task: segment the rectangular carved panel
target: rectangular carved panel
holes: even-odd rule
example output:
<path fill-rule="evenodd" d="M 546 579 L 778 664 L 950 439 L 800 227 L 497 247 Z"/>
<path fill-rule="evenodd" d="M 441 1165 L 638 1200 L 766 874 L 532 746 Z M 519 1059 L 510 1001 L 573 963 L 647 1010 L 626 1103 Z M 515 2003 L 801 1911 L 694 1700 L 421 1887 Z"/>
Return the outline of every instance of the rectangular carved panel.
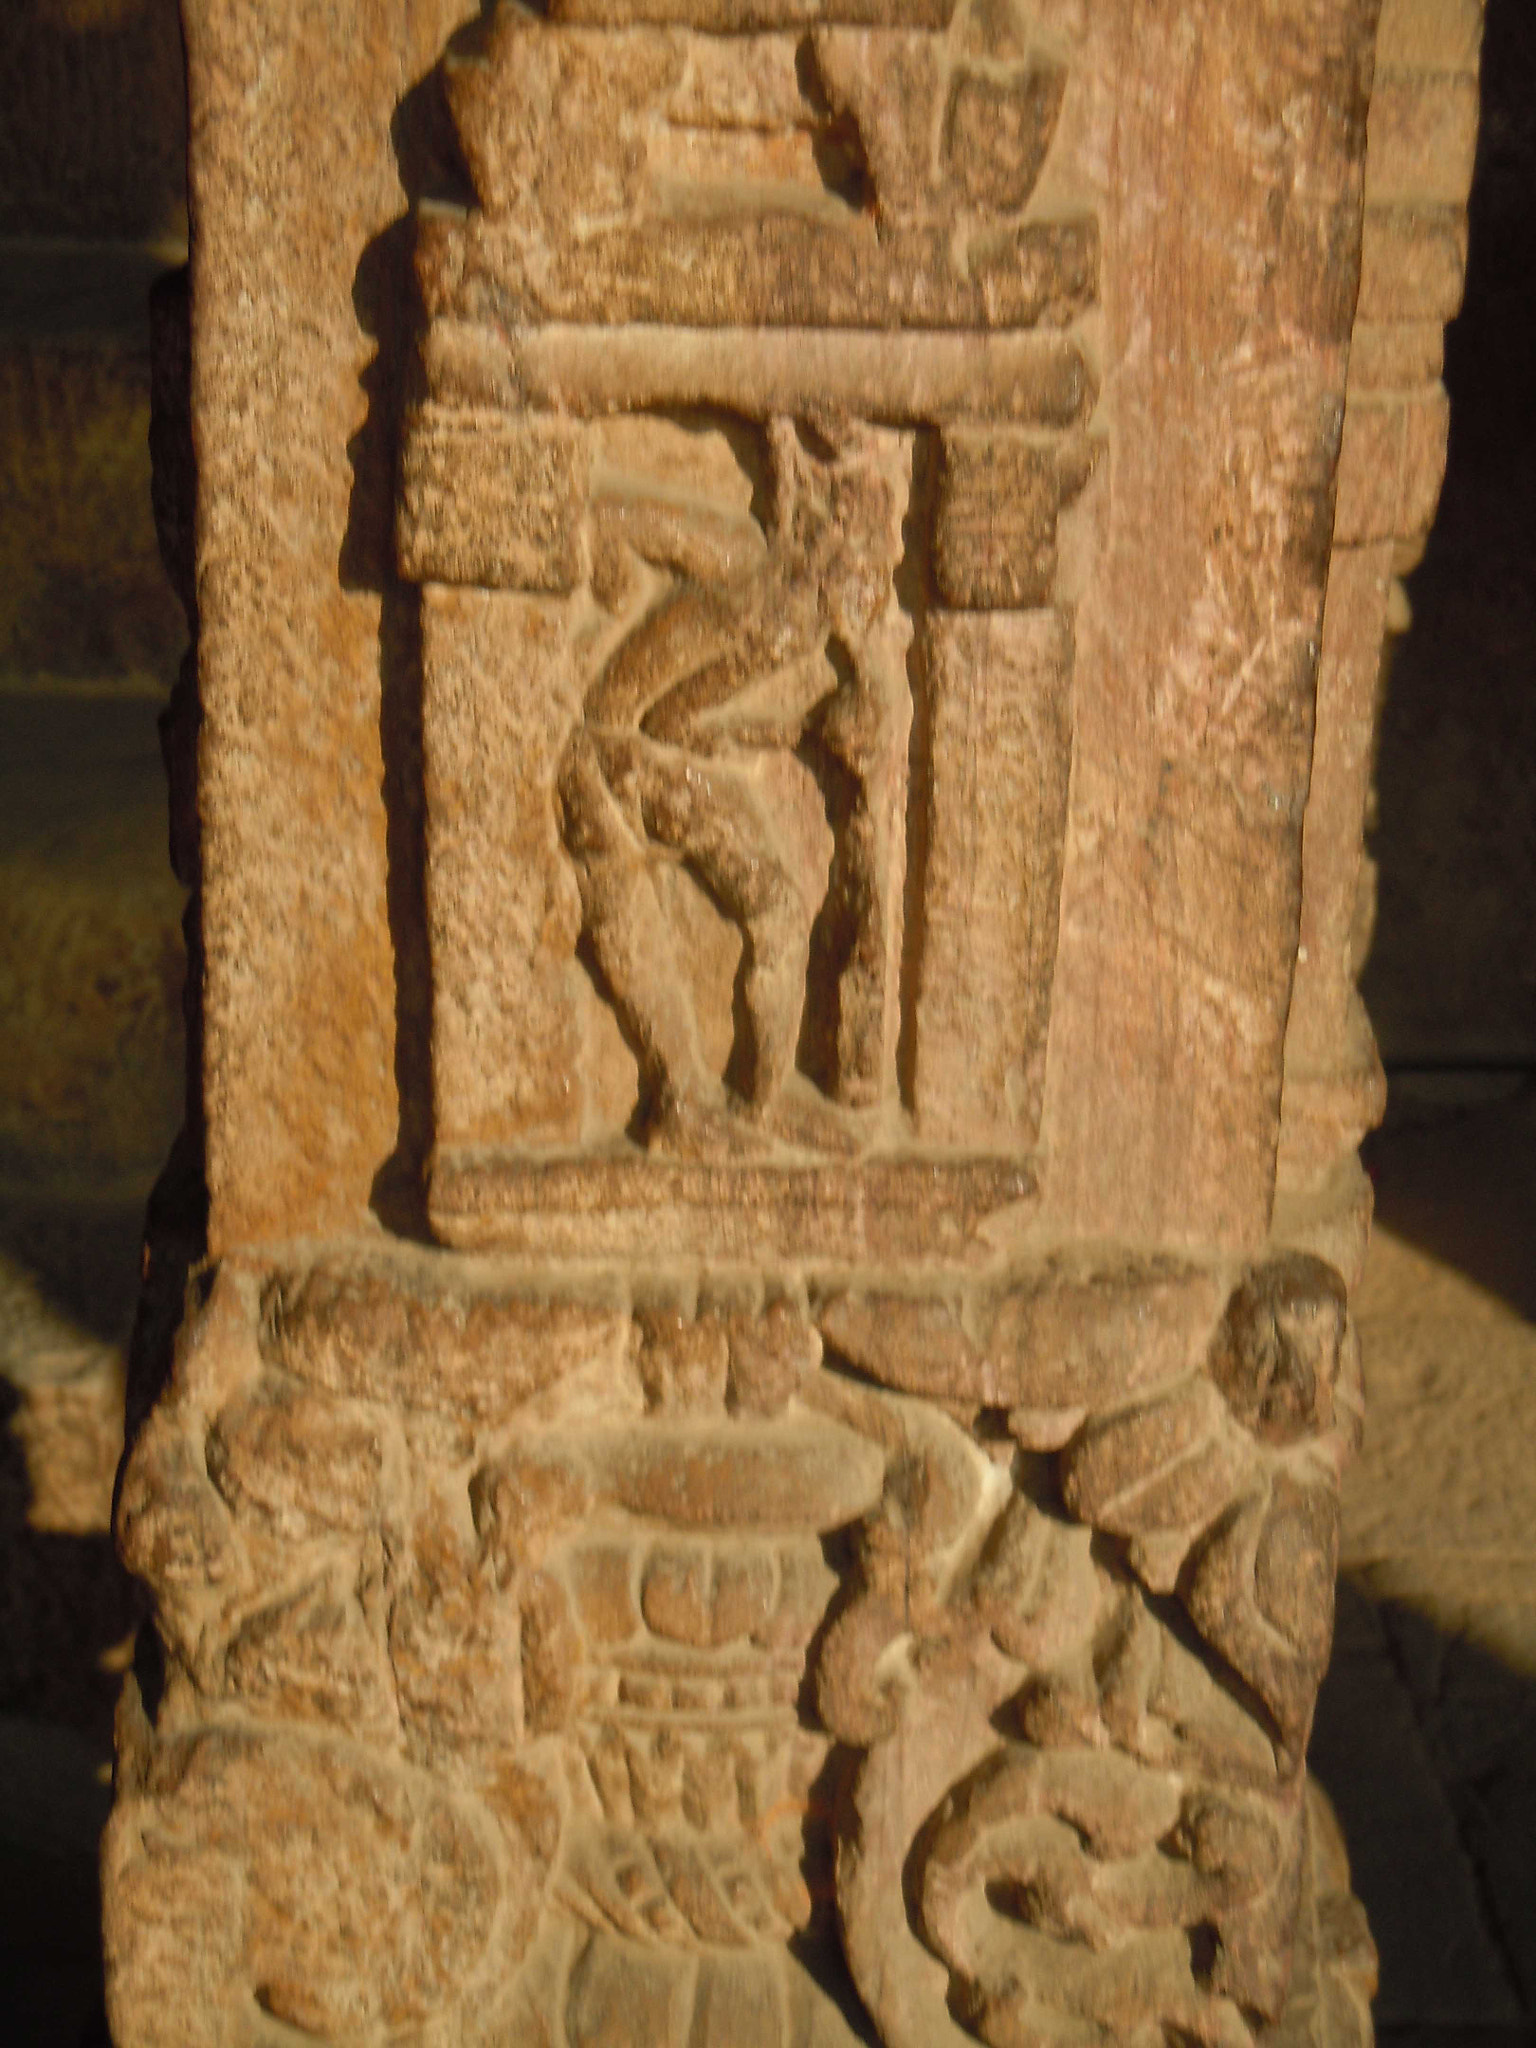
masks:
<path fill-rule="evenodd" d="M 1476 0 L 1385 0 L 1380 21 L 1366 160 L 1365 270 L 1352 347 L 1318 691 L 1313 780 L 1305 827 L 1301 934 L 1285 1054 L 1280 1186 L 1305 1198 L 1349 1166 L 1354 1149 L 1383 1112 L 1385 1077 L 1356 983 L 1374 918 L 1374 866 L 1362 857 L 1376 707 L 1386 648 L 1410 617 L 1401 579 L 1420 561 L 1438 502 L 1448 446 L 1449 400 L 1440 379 L 1444 356 L 1442 322 L 1459 304 L 1465 255 L 1465 205 L 1472 175 L 1478 104 L 1476 70 L 1482 11 Z"/>
<path fill-rule="evenodd" d="M 1102 289 L 1099 220 L 1081 172 L 1047 177 L 1069 73 L 1044 43 L 949 29 L 946 17 L 812 26 L 733 17 L 738 42 L 635 16 L 597 26 L 503 14 L 444 80 L 476 207 L 422 215 L 417 245 L 426 397 L 407 418 L 397 528 L 401 571 L 423 581 L 436 1144 L 431 1199 L 435 1228 L 455 1244 L 573 1254 L 632 1250 L 665 1210 L 677 1249 L 734 1252 L 756 1227 L 775 1251 L 982 1257 L 990 1220 L 1031 1201 L 1070 757 L 1071 597 L 1058 608 L 1059 527 L 1098 473 L 1092 322 Z M 522 657 L 454 647 L 445 585 L 478 584 L 510 593 L 568 592 L 563 647 L 537 656 L 570 677 L 550 756 Z M 516 789 L 447 765 L 465 754 L 465 691 L 476 691 L 491 736 L 534 714 Z M 988 1010 L 977 1072 L 964 1084 L 941 1079 L 966 1005 Z M 994 948 L 960 928 L 1016 905 L 1018 941 Z M 517 993 L 558 987 L 562 1024 Z M 1023 814 L 1006 793 L 1018 776 L 1039 792 Z M 982 1155 L 971 1169 L 938 1162 L 956 1148 Z M 965 763 L 981 747 L 986 794 Z"/>

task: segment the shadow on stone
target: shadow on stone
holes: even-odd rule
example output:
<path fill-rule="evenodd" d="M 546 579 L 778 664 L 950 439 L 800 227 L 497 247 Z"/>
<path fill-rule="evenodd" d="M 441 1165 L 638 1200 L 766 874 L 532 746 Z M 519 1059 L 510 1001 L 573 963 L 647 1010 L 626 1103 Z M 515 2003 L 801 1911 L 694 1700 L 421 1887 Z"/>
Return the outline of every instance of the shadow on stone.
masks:
<path fill-rule="evenodd" d="M 1382 2044 L 1481 2041 L 1493 2048 L 1529 2041 L 1536 2016 L 1536 1683 L 1464 1637 L 1452 1637 L 1396 1601 L 1376 1604 L 1346 1581 L 1341 1587 L 1334 1657 L 1320 1697 L 1311 1754 L 1313 1771 L 1334 1804 L 1347 1839 L 1355 1888 L 1369 1915 L 1382 1965 L 1374 2018 Z"/>
<path fill-rule="evenodd" d="M 394 1151 L 375 1176 L 370 1205 L 387 1228 L 399 1235 L 429 1241 L 425 1178 L 434 1135 L 431 1054 L 431 968 L 427 913 L 422 703 L 421 597 L 418 588 L 401 582 L 394 567 L 393 522 L 400 419 L 412 376 L 420 311 L 412 273 L 413 221 L 410 209 L 366 246 L 354 275 L 353 300 L 361 327 L 376 342 L 376 352 L 361 380 L 368 407 L 364 423 L 348 446 L 354 482 L 339 568 L 343 588 L 376 592 L 380 598 L 380 735 L 386 827 L 386 901 L 395 966 L 395 1075 L 400 1114 Z M 433 70 L 403 97 L 391 125 L 391 140 L 409 207 L 429 198 L 463 199 L 467 182 L 445 102 L 440 68 Z"/>
<path fill-rule="evenodd" d="M 1513 1074 L 1485 1078 L 1474 1091 L 1472 1076 L 1459 1076 L 1457 1094 L 1445 1100 L 1453 1076 L 1436 1077 L 1443 1085 L 1431 1092 L 1428 1077 L 1398 1077 L 1387 1127 L 1367 1140 L 1361 1152 L 1376 1189 L 1375 1225 L 1403 1238 L 1536 1324 L 1536 1079 Z"/>
<path fill-rule="evenodd" d="M 0 2035 L 11 2048 L 108 2048 L 103 2004 L 97 1840 L 109 1806 L 113 1713 L 126 1651 L 147 1609 L 146 1597 L 118 1563 L 110 1536 L 41 1533 L 28 1524 L 29 1482 L 21 1446 L 10 1427 L 19 1396 L 0 1380 Z"/>

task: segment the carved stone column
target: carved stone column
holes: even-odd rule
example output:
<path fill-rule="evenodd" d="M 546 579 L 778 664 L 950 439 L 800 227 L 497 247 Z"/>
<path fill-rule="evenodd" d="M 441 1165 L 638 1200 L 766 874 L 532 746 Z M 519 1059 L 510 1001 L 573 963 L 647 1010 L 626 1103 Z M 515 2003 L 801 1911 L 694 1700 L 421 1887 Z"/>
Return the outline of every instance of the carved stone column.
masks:
<path fill-rule="evenodd" d="M 1377 0 L 562 0 L 462 24 L 468 0 L 190 0 L 203 1086 L 208 1214 L 172 1355 L 155 1344 L 175 1259 L 154 1266 L 119 1540 L 156 1595 L 160 1651 L 127 1689 L 105 1870 L 111 2018 L 119 2048 L 333 2042 L 536 2048 L 751 2048 L 1366 2040 L 1374 1960 L 1304 1754 L 1332 1626 L 1340 1477 L 1362 1423 L 1350 1312 L 1370 1208 L 1354 1149 L 1379 1089 L 1350 961 L 1374 661 L 1396 543 L 1426 512 L 1430 300 L 1398 285 L 1436 233 L 1401 149 L 1381 174 L 1352 383 Z M 1449 6 L 1399 0 L 1388 96 Z M 1393 484 L 1357 449 L 1395 435 Z"/>

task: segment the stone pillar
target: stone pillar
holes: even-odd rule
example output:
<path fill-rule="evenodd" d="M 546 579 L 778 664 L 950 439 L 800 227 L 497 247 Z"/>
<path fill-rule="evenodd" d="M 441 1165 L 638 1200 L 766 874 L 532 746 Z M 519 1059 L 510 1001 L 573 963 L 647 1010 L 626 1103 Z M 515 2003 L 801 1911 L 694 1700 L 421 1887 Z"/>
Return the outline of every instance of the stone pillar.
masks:
<path fill-rule="evenodd" d="M 546 15 L 446 0 L 185 0 L 191 93 L 203 1096 L 209 1223 L 164 1360 L 146 1343 L 117 1531 L 159 1619 L 121 1711 L 119 1794 L 105 1854 L 110 2016 L 119 2048 L 317 2040 L 536 2048 L 961 2048 L 964 2043 L 1365 2043 L 1374 1961 L 1304 1755 L 1331 1632 L 1340 1478 L 1362 1424 L 1350 1311 L 1370 1210 L 1354 1147 L 1377 1096 L 1349 961 L 1373 659 L 1395 545 L 1424 511 L 1423 410 L 1395 352 L 1424 213 L 1392 137 L 1432 95 L 1392 97 L 1444 6 L 1397 4 L 1353 382 L 1376 0 L 553 0 Z M 1391 505 L 1363 505 L 1380 466 L 1349 450 L 1382 431 L 1402 455 Z"/>

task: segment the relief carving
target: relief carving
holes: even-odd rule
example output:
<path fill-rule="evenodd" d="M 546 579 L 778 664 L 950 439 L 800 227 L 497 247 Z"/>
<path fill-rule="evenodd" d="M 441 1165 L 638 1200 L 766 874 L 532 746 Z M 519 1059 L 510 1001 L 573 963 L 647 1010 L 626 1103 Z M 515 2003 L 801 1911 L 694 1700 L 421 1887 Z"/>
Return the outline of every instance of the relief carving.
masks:
<path fill-rule="evenodd" d="M 387 2008 L 394 2025 L 436 2009 L 467 2040 L 472 2006 L 563 2048 L 597 2048 L 640 2009 L 666 2048 L 847 2048 L 838 1951 L 889 2048 L 1098 2037 L 1250 2044 L 1287 2009 L 1291 1930 L 1311 1865 L 1304 1748 L 1330 1636 L 1339 1475 L 1360 1431 L 1358 1355 L 1338 1273 L 1313 1255 L 1285 1254 L 1230 1278 L 1202 1267 L 1053 1265 L 943 1291 L 770 1290 L 738 1277 L 613 1304 L 467 1290 L 435 1260 L 343 1262 L 219 1279 L 172 1400 L 139 1439 L 124 1484 L 119 1526 L 128 1557 L 157 1587 L 170 1668 L 155 1732 L 124 1724 L 144 1783 L 118 1810 L 107 1855 L 143 1928 L 122 1940 L 123 1971 L 190 1881 L 246 1888 L 230 1994 L 322 2031 L 392 1992 L 305 1962 L 305 1988 L 262 1977 L 283 1895 L 224 1804 L 233 1784 L 265 1803 L 293 1776 L 293 1731 L 347 1731 L 314 1765 L 363 1806 L 326 1824 L 339 1887 L 369 1847 L 377 1802 L 453 1795 L 439 1881 L 472 1887 L 501 1927 L 493 1953 L 441 1955 L 442 1977 Z M 1339 1983 L 1369 1984 L 1368 1942 L 1338 1959 Z M 165 1799 L 183 1815 L 174 1846 L 148 1852 Z M 515 1368 L 544 1349 L 566 1361 L 559 1381 Z M 398 1376 L 402 1330 L 432 1379 Z M 428 1935 L 406 1920 L 393 1935 L 406 1959 Z M 299 1441 L 329 1447 L 323 1485 Z"/>
<path fill-rule="evenodd" d="M 477 205 L 420 221 L 423 395 L 407 421 L 397 551 L 428 606 L 426 743 L 436 975 L 437 1227 L 454 1242 L 556 1249 L 527 1215 L 526 1160 L 538 1157 L 544 1215 L 613 1201 L 646 1156 L 719 1168 L 795 1242 L 795 1167 L 821 1156 L 865 1170 L 933 1151 L 959 1231 L 1020 1197 L 1038 1123 L 1071 743 L 1072 593 L 1059 575 L 1059 522 L 1109 467 L 1085 427 L 1096 401 L 1087 330 L 1100 292 L 1096 216 L 1082 201 L 1032 211 L 1063 109 L 1068 71 L 1027 31 L 995 51 L 954 25 L 771 27 L 729 42 L 681 25 L 593 29 L 500 11 L 476 53 L 448 68 L 447 94 Z M 544 899 L 575 880 L 580 910 L 559 932 L 530 905 L 529 834 L 488 933 L 484 914 L 509 794 L 441 780 L 442 828 L 432 825 L 435 762 L 454 747 L 466 689 L 499 698 L 509 685 L 460 653 L 452 588 L 484 587 L 507 636 L 564 643 L 548 674 L 566 730 L 556 758 L 509 801 L 558 823 Z M 566 1014 L 542 1053 L 578 1070 L 518 1111 L 486 1097 L 488 1030 L 502 1032 L 510 1074 L 538 1065 L 541 1047 L 514 1034 L 521 1014 Z M 697 1250 L 726 1251 L 703 1180 L 671 1180 Z M 1028 925 L 1017 955 L 974 926 L 978 895 Z M 979 1039 L 969 1092 L 947 1085 L 965 1031 Z M 572 1219 L 558 1248 L 605 1244 Z M 499 1020 L 475 991 L 493 979 Z M 979 1183 L 964 1156 L 997 1162 Z M 1021 785 L 1040 800 L 1007 815 Z"/>
<path fill-rule="evenodd" d="M 1362 1426 L 1359 1353 L 1349 1313 L 1366 1227 L 1359 1174 L 1337 1163 L 1339 948 L 1307 979 L 1301 934 L 1337 925 L 1358 837 L 1328 740 L 1343 704 L 1328 652 L 1368 578 L 1328 556 L 1359 227 L 1372 0 L 1199 4 L 1187 20 L 1098 0 L 557 0 L 454 22 L 365 0 L 430 45 L 412 65 L 381 28 L 380 135 L 408 74 L 443 115 L 434 148 L 462 203 L 421 201 L 409 222 L 422 321 L 396 384 L 395 582 L 344 598 L 303 672 L 328 717 L 344 629 L 371 634 L 393 698 L 420 684 L 420 945 L 431 976 L 430 1153 L 415 1243 L 332 1179 L 311 1208 L 232 1209 L 243 1089 L 230 987 L 265 996 L 230 930 L 230 750 L 251 777 L 267 731 L 228 687 L 207 712 L 210 1239 L 119 1485 L 117 1540 L 156 1598 L 156 1642 L 124 1694 L 118 1798 L 104 1847 L 111 2021 L 121 2048 L 270 2048 L 297 2035 L 367 2048 L 1168 2048 L 1367 2048 L 1374 1956 L 1305 1753 L 1332 1629 L 1341 1476 Z M 226 477 L 199 507 L 209 688 L 237 635 L 223 577 L 247 502 Z M 341 915 L 329 850 L 271 789 L 273 862 L 309 848 L 288 901 Z M 410 912 L 399 817 L 369 840 L 382 921 Z M 204 97 L 246 46 L 219 36 L 248 0 L 199 0 Z M 347 1107 L 326 1097 L 281 1145 L 322 1147 Z M 209 182 L 268 177 L 272 148 L 235 150 Z M 1375 532 L 1356 457 L 1340 516 Z M 207 304 L 233 320 L 245 303 L 210 263 Z M 283 34 L 258 44 L 304 106 Z M 272 219 L 255 190 L 215 231 Z M 242 137 L 259 93 L 216 102 Z"/>
<path fill-rule="evenodd" d="M 135 1449 L 120 1524 L 127 1554 L 160 1588 L 170 1671 L 153 1738 L 131 1715 L 122 1732 L 143 1773 L 118 1809 L 108 1853 L 127 1906 L 118 1972 L 149 1969 L 155 1930 L 189 1883 L 240 1891 L 225 2021 L 234 2026 L 242 1998 L 327 2036 L 343 2013 L 400 2028 L 435 2014 L 471 2039 L 477 2001 L 487 2022 L 579 2048 L 635 2037 L 638 2010 L 659 2042 L 848 2048 L 855 2036 L 792 1949 L 827 1944 L 828 1736 L 801 1709 L 808 1652 L 838 1584 L 821 1538 L 860 1519 L 881 1494 L 883 1450 L 805 1395 L 820 1373 L 820 1343 L 802 1303 L 734 1288 L 621 1312 L 515 1295 L 477 1299 L 440 1274 L 373 1262 L 219 1280 L 178 1396 Z M 402 1898 L 375 1932 L 409 1974 L 422 1944 L 437 1974 L 399 1993 L 362 1948 L 340 1973 L 297 1953 L 295 1983 L 264 1975 L 292 1887 L 228 1799 L 266 1806 L 285 1783 L 325 1832 L 324 1868 L 343 1897 L 383 1827 L 395 1860 L 417 1854 L 411 1817 L 434 1786 L 451 1787 L 452 1816 L 430 1819 L 432 1885 L 470 1888 L 479 1904 L 448 1947 L 434 1944 L 432 1886 L 387 1862 L 369 1881 Z M 484 1368 L 541 1325 L 556 1346 L 580 1330 L 581 1360 L 557 1388 L 527 1384 L 494 1409 L 472 1399 Z M 385 1360 L 402 1323 L 440 1370 L 432 1384 L 399 1383 L 394 1413 L 346 1361 Z M 311 1411 L 337 1460 L 322 1487 L 311 1464 L 283 1456 L 284 1434 Z M 433 1410 L 467 1418 L 463 1439 L 421 1432 Z M 231 1734 L 230 1710 L 260 1716 L 272 1735 Z M 181 1816 L 174 1838 L 156 1836 L 156 1815 L 171 1800 Z M 347 1740 L 316 1751 L 307 1738 L 341 1727 Z M 209 1576 L 170 1568 L 196 1555 Z"/>
<path fill-rule="evenodd" d="M 767 423 L 771 503 L 766 536 L 752 522 L 615 489 L 594 505 L 593 546 L 619 611 L 641 564 L 678 574 L 675 589 L 643 610 L 601 662 L 557 777 L 564 839 L 580 879 L 584 937 L 641 1068 L 640 1124 L 650 1143 L 699 1154 L 751 1144 L 731 1131 L 729 1102 L 796 1142 L 839 1146 L 842 1129 L 808 1098 L 785 1101 L 800 1039 L 814 924 L 828 883 L 806 875 L 804 852 L 773 821 L 772 791 L 806 745 L 817 745 L 852 783 L 832 887 L 852 927 L 836 998 L 839 1046 L 833 1095 L 858 1104 L 875 1098 L 890 1049 L 881 1025 L 899 918 L 900 876 L 887 842 L 900 827 L 907 715 L 904 629 L 892 593 L 906 493 L 899 437 L 832 421 L 817 430 L 778 416 Z M 679 861 L 741 932 L 739 1077 L 731 1096 L 706 1066 L 679 945 L 650 875 L 655 849 Z"/>
<path fill-rule="evenodd" d="M 950 1393 L 970 1400 L 995 1487 L 980 1529 L 929 1528 L 911 1506 L 933 1487 L 920 1466 L 862 1533 L 858 1595 L 825 1639 L 817 1696 L 829 1727 L 868 1752 L 852 1797 L 857 1821 L 839 1857 L 839 1904 L 854 1977 L 892 2045 L 949 2039 L 948 2018 L 991 2045 L 1100 2038 L 1251 2043 L 1256 2024 L 1280 2020 L 1291 1984 L 1285 1932 L 1296 1917 L 1306 1855 L 1305 1744 L 1331 1638 L 1340 1471 L 1359 1440 L 1358 1354 L 1338 1275 L 1319 1259 L 1294 1255 L 1255 1269 L 1232 1292 L 1198 1367 L 1200 1324 L 1180 1315 L 1182 1343 L 1143 1359 L 1156 1389 L 1133 1392 L 1136 1364 L 1121 1355 L 1119 1396 L 1104 1385 L 1089 1416 L 1051 1406 L 1062 1377 L 1047 1318 L 1019 1312 L 1020 1297 L 946 1313 Z M 830 1344 L 864 1375 L 901 1381 L 906 1356 L 932 1356 L 933 1303 L 892 1297 L 832 1301 L 820 1319 Z M 1126 1293 L 1142 1292 L 1145 1323 L 1211 1298 L 1203 1275 L 1106 1276 L 1101 1299 L 1072 1282 L 1074 1325 L 1123 1326 Z M 914 1953 L 893 1962 L 889 1929 L 903 1902 L 920 1945 L 945 1965 L 947 1985 Z"/>

